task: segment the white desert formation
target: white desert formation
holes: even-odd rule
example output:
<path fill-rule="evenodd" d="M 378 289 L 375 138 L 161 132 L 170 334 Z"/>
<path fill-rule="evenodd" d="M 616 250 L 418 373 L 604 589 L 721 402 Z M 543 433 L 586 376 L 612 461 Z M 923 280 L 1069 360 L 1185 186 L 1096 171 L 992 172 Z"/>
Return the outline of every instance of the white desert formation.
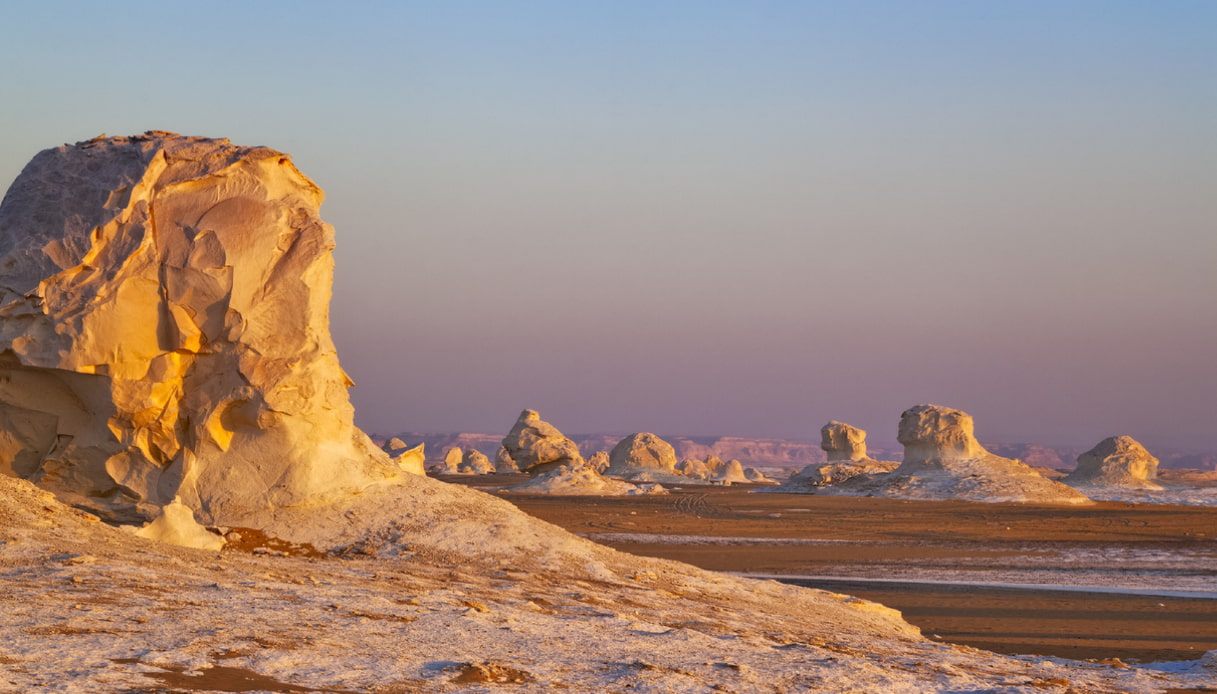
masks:
<path fill-rule="evenodd" d="M 636 485 L 622 480 L 608 478 L 602 475 L 588 462 L 580 462 L 548 467 L 525 482 L 508 488 L 503 491 L 534 494 L 611 496 L 620 495 L 657 494 L 667 493 L 661 485 L 644 483 Z"/>
<path fill-rule="evenodd" d="M 629 435 L 616 444 L 609 454 L 609 465 L 604 472 L 604 476 L 633 481 L 668 483 L 679 483 L 686 480 L 676 469 L 677 460 L 674 448 L 660 437 L 652 433 L 643 432 Z"/>
<path fill-rule="evenodd" d="M 583 461 L 577 445 L 561 433 L 557 428 L 541 419 L 538 413 L 532 410 L 524 410 L 508 434 L 503 440 L 502 444 L 521 472 L 538 473 L 550 466 L 569 465 Z"/>
<path fill-rule="evenodd" d="M 488 494 L 401 471 L 353 425 L 347 389 L 326 325 L 330 275 L 330 229 L 315 217 L 321 193 L 278 152 L 156 132 L 138 138 L 113 138 L 42 152 L 27 168 L 0 209 L 0 276 L 5 354 L 0 413 L 6 465 L 19 479 L 0 474 L 0 654 L 7 691 L 77 694 L 158 689 L 358 692 L 491 690 L 461 678 L 470 671 L 505 674 L 524 691 L 802 691 L 827 687 L 839 692 L 997 691 L 1024 694 L 1073 691 L 1150 692 L 1212 683 L 1213 657 L 1186 671 L 1157 671 L 992 654 L 926 639 L 892 609 L 850 596 L 709 572 L 676 562 L 632 556 L 572 535 Z M 253 529 L 291 548 L 262 555 L 175 547 L 121 531 L 35 487 L 33 479 L 64 498 L 112 515 L 148 506 L 173 526 L 190 510 L 205 523 Z"/>
<path fill-rule="evenodd" d="M 495 472 L 495 468 L 491 463 L 486 455 L 475 449 L 470 449 L 464 456 L 462 461 L 457 466 L 457 472 L 463 474 L 473 474 L 478 475 L 491 474 Z"/>
<path fill-rule="evenodd" d="M 183 504 L 178 499 L 174 500 L 160 509 L 160 515 L 141 528 L 133 530 L 135 535 L 175 545 L 213 551 L 221 550 L 226 543 L 225 539 L 217 534 L 212 533 L 202 526 L 198 524 L 191 509 Z"/>
<path fill-rule="evenodd" d="M 833 420 L 821 428 L 821 448 L 825 451 L 828 462 L 852 461 L 857 462 L 871 460 L 867 454 L 866 437 L 866 431 L 842 422 Z"/>
<path fill-rule="evenodd" d="M 459 447 L 452 447 L 446 452 L 442 463 L 436 467 L 438 474 L 460 474 L 460 467 L 464 460 L 464 451 Z"/>
<path fill-rule="evenodd" d="M 518 473 L 519 469 L 515 461 L 506 450 L 501 444 L 496 453 L 494 464 L 495 473 L 505 474 Z"/>
<path fill-rule="evenodd" d="M 595 451 L 588 460 L 589 465 L 602 474 L 608 467 L 610 463 L 609 455 L 607 451 Z"/>
<path fill-rule="evenodd" d="M 233 515 L 254 509 L 310 505 L 340 499 L 402 474 L 354 423 L 347 390 L 352 383 L 340 367 L 329 331 L 333 229 L 317 215 L 324 193 L 281 153 L 265 147 L 238 147 L 227 141 L 153 131 L 141 136 L 109 138 L 44 150 L 25 167 L 0 204 L 0 431 L 1 471 L 32 480 L 65 500 L 117 520 L 144 520 L 178 496 L 206 524 L 227 524 Z"/>
<path fill-rule="evenodd" d="M 746 483 L 750 481 L 747 476 L 741 463 L 738 460 L 732 459 L 722 465 L 722 467 L 709 479 L 717 484 L 729 485 L 739 483 Z"/>
<path fill-rule="evenodd" d="M 1078 487 L 1108 487 L 1151 490 L 1161 490 L 1162 486 L 1156 483 L 1159 461 L 1134 439 L 1128 436 L 1116 436 L 1104 439 L 1093 448 L 1078 457 L 1076 469 L 1062 480 L 1065 484 Z"/>
<path fill-rule="evenodd" d="M 919 499 L 954 499 L 984 502 L 1007 502 L 1061 504 L 1083 504 L 1091 501 L 1072 488 L 1044 477 L 1022 462 L 989 454 L 975 439 L 973 419 L 963 411 L 927 404 L 914 406 L 902 413 L 898 431 L 898 440 L 905 448 L 904 461 L 890 473 L 858 476 L 841 483 L 821 488 L 818 493 L 844 495 L 867 495 Z"/>
<path fill-rule="evenodd" d="M 402 439 L 394 437 L 389 439 L 382 448 L 398 466 L 402 471 L 412 474 L 425 475 L 425 442 L 411 448 Z"/>

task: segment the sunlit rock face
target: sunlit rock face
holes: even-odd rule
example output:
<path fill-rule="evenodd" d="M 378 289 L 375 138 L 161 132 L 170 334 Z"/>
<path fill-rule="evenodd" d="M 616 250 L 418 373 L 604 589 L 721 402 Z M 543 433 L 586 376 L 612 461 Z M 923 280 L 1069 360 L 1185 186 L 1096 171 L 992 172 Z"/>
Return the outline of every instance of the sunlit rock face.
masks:
<path fill-rule="evenodd" d="M 621 440 L 609 453 L 610 464 L 603 474 L 610 477 L 635 478 L 641 473 L 655 473 L 672 476 L 680 474 L 676 471 L 677 458 L 673 447 L 655 434 L 643 432 L 633 434 Z"/>
<path fill-rule="evenodd" d="M 524 410 L 502 443 L 504 448 L 520 470 L 525 472 L 536 473 L 553 466 L 577 463 L 582 463 L 583 459 L 576 444 L 561 433 L 557 428 L 541 419 L 538 413 L 532 410 Z"/>
<path fill-rule="evenodd" d="M 1079 456 L 1077 468 L 1062 480 L 1067 484 L 1081 486 L 1119 487 L 1147 489 L 1162 489 L 1160 485 L 1151 480 L 1157 479 L 1158 459 L 1153 456 L 1136 440 L 1126 435 L 1106 438 L 1089 451 Z"/>
<path fill-rule="evenodd" d="M 463 455 L 463 459 L 457 466 L 457 472 L 463 474 L 470 474 L 481 475 L 494 473 L 495 469 L 486 455 L 475 449 L 471 449 Z"/>
<path fill-rule="evenodd" d="M 838 421 L 831 421 L 821 429 L 821 447 L 826 453 L 827 461 L 831 462 L 846 461 L 866 461 L 871 459 L 867 456 L 866 437 L 866 431 Z"/>
<path fill-rule="evenodd" d="M 42 151 L 29 163 L 0 203 L 0 459 L 4 472 L 31 479 L 67 501 L 118 519 L 146 518 L 178 496 L 204 523 L 221 524 L 230 511 L 324 503 L 399 474 L 397 467 L 354 425 L 347 390 L 351 383 L 340 367 L 328 327 L 334 231 L 317 214 L 324 194 L 281 153 L 264 147 L 238 147 L 225 140 L 159 133 L 102 139 Z"/>
<path fill-rule="evenodd" d="M 974 437 L 974 424 L 971 416 L 959 410 L 933 405 L 924 404 L 915 406 L 903 412 L 899 423 L 897 440 L 904 446 L 904 460 L 899 472 L 930 468 L 941 468 L 944 461 L 977 458 L 989 455 Z"/>

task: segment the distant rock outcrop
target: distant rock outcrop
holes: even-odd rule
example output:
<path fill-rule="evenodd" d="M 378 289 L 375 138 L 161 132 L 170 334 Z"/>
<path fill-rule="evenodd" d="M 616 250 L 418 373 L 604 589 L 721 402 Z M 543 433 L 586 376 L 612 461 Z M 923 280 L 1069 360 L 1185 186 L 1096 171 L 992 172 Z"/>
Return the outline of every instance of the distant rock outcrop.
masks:
<path fill-rule="evenodd" d="M 506 474 L 518 473 L 519 469 L 515 461 L 511 457 L 503 446 L 500 446 L 495 456 L 494 465 L 495 473 Z"/>
<path fill-rule="evenodd" d="M 1077 468 L 1062 480 L 1067 485 L 1081 487 L 1115 487 L 1137 489 L 1159 490 L 1163 487 L 1155 482 L 1159 461 L 1138 442 L 1129 436 L 1115 436 L 1103 440 L 1092 449 L 1078 457 Z"/>
<path fill-rule="evenodd" d="M 866 441 L 866 431 L 835 420 L 826 424 L 821 430 L 821 448 L 825 451 L 828 462 L 852 461 L 868 461 Z"/>
<path fill-rule="evenodd" d="M 957 499 L 973 501 L 1066 504 L 1089 503 L 1089 499 L 1068 486 L 1044 478 L 1022 462 L 989 454 L 975 439 L 972 417 L 961 411 L 933 405 L 919 405 L 902 412 L 897 440 L 905 446 L 904 461 L 890 473 L 855 477 L 839 484 L 824 487 L 819 493 L 847 495 L 867 495 L 925 499 Z"/>
<path fill-rule="evenodd" d="M 521 471 L 538 474 L 549 466 L 568 465 L 584 462 L 577 445 L 552 425 L 542 420 L 537 412 L 532 410 L 524 410 L 508 434 L 503 440 L 502 445 Z"/>
<path fill-rule="evenodd" d="M 596 451 L 588 460 L 589 465 L 598 472 L 602 474 L 608 467 L 610 463 L 609 455 L 607 451 Z"/>
<path fill-rule="evenodd" d="M 723 464 L 721 468 L 709 479 L 717 484 L 730 485 L 736 483 L 747 483 L 749 480 L 739 460 L 732 459 Z"/>
<path fill-rule="evenodd" d="M 156 131 L 133 137 L 113 137 L 44 150 L 25 167 L 0 204 L 0 431 L 0 471 L 30 479 L 67 501 L 116 520 L 147 520 L 177 497 L 205 523 L 218 524 L 252 509 L 312 505 L 347 497 L 402 473 L 354 424 L 347 392 L 351 382 L 340 367 L 329 331 L 333 230 L 317 214 L 324 193 L 280 152 L 264 147 L 239 147 L 227 141 Z"/>
<path fill-rule="evenodd" d="M 503 491 L 522 493 L 562 495 L 594 495 L 603 496 L 653 494 L 667 493 L 662 486 L 655 484 L 643 484 L 637 485 L 621 480 L 608 478 L 602 475 L 588 462 L 581 461 L 570 464 L 565 464 L 548 467 L 525 482 L 508 488 Z"/>
<path fill-rule="evenodd" d="M 495 472 L 495 468 L 486 455 L 476 450 L 470 450 L 464 455 L 463 459 L 457 466 L 457 472 L 463 474 L 473 474 L 478 475 L 491 474 Z"/>
<path fill-rule="evenodd" d="M 622 479 L 660 482 L 668 482 L 679 479 L 680 475 L 676 470 L 677 459 L 673 447 L 655 434 L 643 432 L 630 435 L 620 441 L 609 454 L 610 463 L 603 475 Z"/>

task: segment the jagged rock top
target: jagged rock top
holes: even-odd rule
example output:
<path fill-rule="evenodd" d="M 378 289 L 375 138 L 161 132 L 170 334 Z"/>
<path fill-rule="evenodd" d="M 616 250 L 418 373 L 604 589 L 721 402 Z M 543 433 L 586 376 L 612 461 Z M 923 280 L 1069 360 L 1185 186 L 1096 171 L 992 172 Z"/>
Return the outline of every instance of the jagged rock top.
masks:
<path fill-rule="evenodd" d="M 268 147 L 239 147 L 226 140 L 151 131 L 140 136 L 103 138 L 42 151 L 31 160 L 0 203 L 0 350 L 5 385 L 0 391 L 0 422 L 12 433 L 0 450 L 8 472 L 34 480 L 65 499 L 116 518 L 146 518 L 177 496 L 205 522 L 222 523 L 227 514 L 286 505 L 306 505 L 336 499 L 401 474 L 355 425 L 346 389 L 352 384 L 340 368 L 328 328 L 334 230 L 318 217 L 324 193 L 281 153 Z"/>

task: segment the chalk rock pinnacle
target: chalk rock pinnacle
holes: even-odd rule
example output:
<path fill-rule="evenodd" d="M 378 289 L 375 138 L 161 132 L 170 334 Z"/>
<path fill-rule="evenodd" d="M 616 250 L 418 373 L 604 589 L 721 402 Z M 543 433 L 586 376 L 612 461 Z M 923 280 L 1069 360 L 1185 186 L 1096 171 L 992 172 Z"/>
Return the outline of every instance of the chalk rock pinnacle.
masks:
<path fill-rule="evenodd" d="M 826 453 L 828 462 L 849 461 L 868 461 L 866 440 L 866 431 L 835 420 L 825 425 L 821 430 L 821 447 Z"/>
<path fill-rule="evenodd" d="M 140 136 L 107 138 L 42 151 L 26 166 L 0 206 L 0 471 L 31 479 L 64 499 L 118 519 L 147 518 L 178 496 L 203 522 L 218 524 L 231 512 L 323 503 L 401 474 L 355 425 L 347 391 L 351 383 L 339 365 L 328 325 L 334 231 L 317 214 L 324 194 L 281 153 L 264 147 L 238 147 L 227 141 L 153 131 Z"/>
<path fill-rule="evenodd" d="M 1159 461 L 1134 439 L 1126 435 L 1106 438 L 1090 450 L 1078 457 L 1077 468 L 1062 480 L 1068 485 L 1135 488 L 1155 490 L 1163 488 L 1152 480 L 1156 479 Z"/>
<path fill-rule="evenodd" d="M 503 440 L 502 445 L 521 471 L 533 473 L 539 472 L 544 468 L 583 461 L 577 445 L 565 436 L 554 426 L 542 420 L 537 412 L 532 410 L 524 410 L 509 433 Z"/>

